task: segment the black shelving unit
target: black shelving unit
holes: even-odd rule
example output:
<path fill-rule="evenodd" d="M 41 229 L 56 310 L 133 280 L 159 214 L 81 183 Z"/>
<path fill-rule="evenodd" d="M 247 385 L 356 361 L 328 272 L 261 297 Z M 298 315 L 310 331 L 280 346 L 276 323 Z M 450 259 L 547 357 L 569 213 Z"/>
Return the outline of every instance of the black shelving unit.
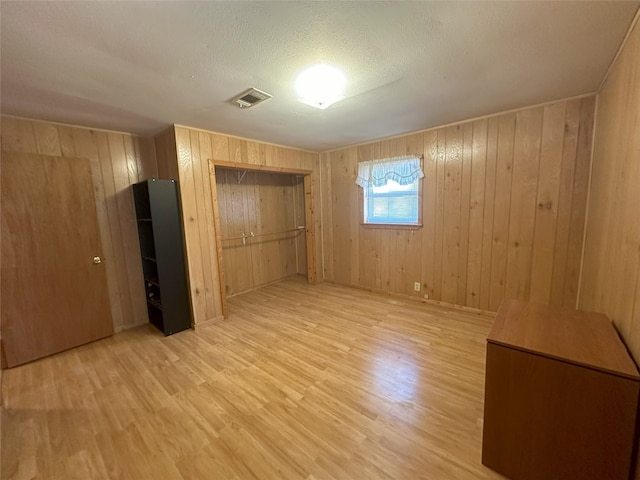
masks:
<path fill-rule="evenodd" d="M 132 185 L 135 205 L 149 320 L 154 325 L 166 335 L 170 335 L 191 327 L 191 314 L 183 232 L 178 187 L 176 180 L 164 180 L 152 179 Z"/>

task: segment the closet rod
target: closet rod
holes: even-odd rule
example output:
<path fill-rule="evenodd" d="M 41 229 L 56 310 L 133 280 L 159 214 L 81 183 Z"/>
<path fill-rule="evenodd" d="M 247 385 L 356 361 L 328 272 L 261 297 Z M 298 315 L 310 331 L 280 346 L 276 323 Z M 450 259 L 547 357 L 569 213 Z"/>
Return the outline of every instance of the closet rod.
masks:
<path fill-rule="evenodd" d="M 223 241 L 242 239 L 246 239 L 264 236 L 281 234 L 294 232 L 298 232 L 304 230 L 307 226 L 298 226 L 297 228 L 276 232 L 274 232 L 255 234 L 252 231 L 248 234 L 243 234 L 239 236 L 224 238 L 220 239 Z"/>

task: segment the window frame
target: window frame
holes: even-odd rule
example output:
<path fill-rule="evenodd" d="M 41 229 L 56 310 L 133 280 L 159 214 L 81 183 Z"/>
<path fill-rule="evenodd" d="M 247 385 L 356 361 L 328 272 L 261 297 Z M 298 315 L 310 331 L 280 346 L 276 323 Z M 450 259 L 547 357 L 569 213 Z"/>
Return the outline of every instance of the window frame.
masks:
<path fill-rule="evenodd" d="M 359 202 L 359 222 L 361 227 L 372 229 L 385 229 L 408 230 L 416 230 L 423 227 L 423 211 L 424 207 L 423 202 L 423 191 L 424 177 L 418 179 L 418 191 L 417 195 L 418 207 L 418 219 L 417 223 L 377 223 L 365 222 L 365 189 L 358 186 L 357 185 Z M 424 173 L 424 156 L 420 157 L 420 167 Z"/>

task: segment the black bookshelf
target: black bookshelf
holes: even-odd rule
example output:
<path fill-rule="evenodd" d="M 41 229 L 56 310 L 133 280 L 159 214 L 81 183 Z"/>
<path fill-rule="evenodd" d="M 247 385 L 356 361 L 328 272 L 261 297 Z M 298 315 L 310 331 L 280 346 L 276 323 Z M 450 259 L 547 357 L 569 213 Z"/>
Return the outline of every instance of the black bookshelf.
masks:
<path fill-rule="evenodd" d="M 182 225 L 178 186 L 176 181 L 152 179 L 132 185 L 136 213 L 149 321 L 166 335 L 170 335 L 191 327 L 191 314 L 183 232 Z"/>

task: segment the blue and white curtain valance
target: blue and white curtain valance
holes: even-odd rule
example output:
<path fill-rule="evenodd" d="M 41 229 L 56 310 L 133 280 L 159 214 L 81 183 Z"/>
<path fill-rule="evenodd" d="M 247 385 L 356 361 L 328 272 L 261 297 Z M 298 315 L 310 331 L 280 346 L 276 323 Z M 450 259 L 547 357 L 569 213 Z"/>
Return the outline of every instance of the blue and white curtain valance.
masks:
<path fill-rule="evenodd" d="M 371 186 L 381 187 L 387 184 L 388 180 L 392 180 L 401 185 L 408 185 L 419 179 L 423 178 L 424 174 L 421 169 L 420 165 L 421 157 L 414 155 L 407 155 L 397 157 L 361 162 L 358 165 L 358 175 L 355 183 L 365 189 Z"/>

